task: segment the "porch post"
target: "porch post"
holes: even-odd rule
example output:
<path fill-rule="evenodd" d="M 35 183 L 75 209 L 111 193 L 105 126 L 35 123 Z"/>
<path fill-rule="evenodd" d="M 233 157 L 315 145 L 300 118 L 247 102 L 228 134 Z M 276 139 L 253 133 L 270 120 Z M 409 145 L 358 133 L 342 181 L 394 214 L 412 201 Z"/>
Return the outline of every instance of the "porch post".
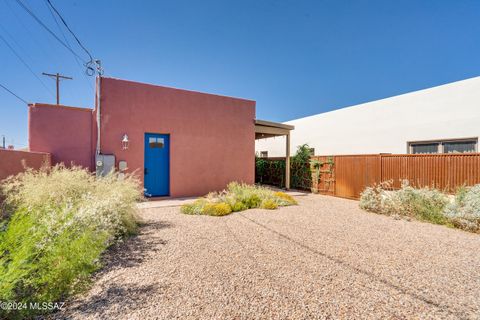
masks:
<path fill-rule="evenodd" d="M 285 187 L 288 191 L 290 188 L 290 133 L 286 134 L 286 152 L 285 171 Z"/>

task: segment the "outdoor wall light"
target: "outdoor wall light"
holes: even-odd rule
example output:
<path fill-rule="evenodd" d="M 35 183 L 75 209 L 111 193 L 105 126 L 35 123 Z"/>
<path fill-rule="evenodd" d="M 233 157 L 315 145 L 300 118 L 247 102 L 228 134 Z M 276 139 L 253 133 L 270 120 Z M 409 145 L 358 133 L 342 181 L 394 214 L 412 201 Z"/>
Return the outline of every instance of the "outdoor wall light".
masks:
<path fill-rule="evenodd" d="M 127 134 L 124 134 L 122 140 L 122 150 L 127 150 L 129 146 L 129 138 Z"/>

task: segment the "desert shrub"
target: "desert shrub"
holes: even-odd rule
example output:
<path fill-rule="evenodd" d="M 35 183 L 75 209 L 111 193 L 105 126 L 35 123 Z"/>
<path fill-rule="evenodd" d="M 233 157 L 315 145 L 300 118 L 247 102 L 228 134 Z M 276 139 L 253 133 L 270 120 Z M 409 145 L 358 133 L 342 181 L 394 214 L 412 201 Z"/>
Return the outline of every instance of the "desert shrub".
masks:
<path fill-rule="evenodd" d="M 406 216 L 414 217 L 420 220 L 429 221 L 438 224 L 445 224 L 447 220 L 443 213 L 443 211 L 448 203 L 448 197 L 443 193 L 436 189 L 428 188 L 423 188 L 417 189 L 412 187 L 405 183 L 400 190 L 392 193 L 392 196 L 385 199 L 391 201 L 390 205 L 386 204 L 390 214 L 395 213 Z"/>
<path fill-rule="evenodd" d="M 241 202 L 248 208 L 256 208 L 260 206 L 264 192 L 263 190 L 268 190 L 265 188 L 263 188 L 252 185 L 241 184 L 235 183 L 230 183 L 227 187 L 227 192 L 231 194 L 236 200 Z"/>
<path fill-rule="evenodd" d="M 438 224 L 448 224 L 448 220 L 443 212 L 449 201 L 447 196 L 438 190 L 430 188 L 422 188 L 416 189 L 409 185 L 407 181 L 404 181 L 400 189 L 395 191 L 389 191 L 390 187 L 390 183 L 385 183 L 372 187 L 367 188 L 362 192 L 360 200 L 360 207 L 365 210 L 377 213 L 389 215 L 396 215 L 412 217 L 420 220 L 429 221 Z"/>
<path fill-rule="evenodd" d="M 55 235 L 51 235 L 51 227 L 47 224 L 38 222 L 35 215 L 30 214 L 26 209 L 21 209 L 13 215 L 6 231 L 1 234 L 0 241 L 0 296 L 3 301 L 29 302 L 33 301 L 50 302 L 57 301 L 84 289 L 88 282 L 90 274 L 100 266 L 98 258 L 108 245 L 109 234 L 105 231 L 99 231 L 90 226 L 84 226 L 80 229 L 72 223 L 56 230 Z"/>
<path fill-rule="evenodd" d="M 276 198 L 279 205 L 290 205 L 297 204 L 297 201 L 291 196 L 283 192 L 275 192 L 274 195 Z"/>
<path fill-rule="evenodd" d="M 0 187 L 9 211 L 8 218 L 3 221 L 3 227 L 0 231 L 0 300 L 22 302 L 58 302 L 88 286 L 90 274 L 100 267 L 100 258 L 103 251 L 113 243 L 127 234 L 135 232 L 137 225 L 137 218 L 135 214 L 136 202 L 141 198 L 142 190 L 137 180 L 131 176 L 121 179 L 113 173 L 106 177 L 97 179 L 88 172 L 80 168 L 68 169 L 62 166 L 55 166 L 50 170 L 28 171 L 6 180 Z M 35 310 L 23 310 L 21 316 L 31 316 Z M 15 316 L 9 313 L 8 317 Z"/>
<path fill-rule="evenodd" d="M 237 203 L 236 201 L 232 207 L 232 211 L 235 212 L 243 211 L 248 209 L 248 207 L 243 203 L 239 201 L 237 201 Z"/>
<path fill-rule="evenodd" d="M 242 203 L 248 208 L 255 208 L 259 207 L 262 201 L 262 200 L 259 196 L 255 194 L 252 194 L 242 199 Z"/>
<path fill-rule="evenodd" d="M 480 184 L 469 188 L 463 187 L 458 189 L 456 194 L 454 202 L 447 206 L 445 210 L 445 214 L 450 220 L 454 226 L 472 232 L 480 232 Z"/>
<path fill-rule="evenodd" d="M 219 216 L 230 214 L 232 212 L 242 211 L 247 209 L 254 208 L 276 209 L 279 206 L 285 206 L 297 204 L 297 202 L 290 196 L 282 192 L 275 192 L 267 188 L 253 185 L 241 184 L 233 182 L 228 185 L 226 191 L 210 193 L 204 197 L 196 200 L 192 203 L 183 205 L 180 212 L 187 214 L 201 214 Z"/>
<path fill-rule="evenodd" d="M 5 197 L 5 204 L 13 211 L 17 208 L 24 207 L 33 212 L 37 209 L 48 207 L 55 208 L 67 205 L 71 206 L 77 220 L 94 225 L 99 229 L 104 229 L 112 234 L 119 235 L 134 232 L 136 227 L 135 204 L 143 196 L 139 181 L 133 175 L 127 175 L 124 179 L 119 179 L 118 174 L 113 173 L 99 179 L 86 170 L 79 167 L 67 168 L 62 165 L 57 165 L 49 170 L 43 169 L 38 171 L 30 170 L 5 180 L 1 186 L 1 192 Z"/>
<path fill-rule="evenodd" d="M 378 213 L 382 213 L 382 199 L 385 195 L 385 190 L 379 185 L 372 187 L 368 187 L 361 193 L 360 198 L 359 207 L 367 211 Z"/>
<path fill-rule="evenodd" d="M 232 211 L 232 209 L 229 204 L 222 202 L 218 202 L 220 203 L 208 203 L 204 206 L 203 213 L 207 215 L 216 216 L 222 216 L 230 214 Z"/>
<path fill-rule="evenodd" d="M 203 213 L 203 210 L 206 204 L 208 203 L 206 199 L 202 198 L 195 200 L 193 203 L 187 204 L 181 206 L 181 212 L 185 214 L 194 215 L 199 215 Z"/>
<path fill-rule="evenodd" d="M 269 209 L 271 210 L 276 209 L 278 208 L 278 204 L 272 199 L 267 199 L 263 200 L 260 207 L 263 209 Z"/>

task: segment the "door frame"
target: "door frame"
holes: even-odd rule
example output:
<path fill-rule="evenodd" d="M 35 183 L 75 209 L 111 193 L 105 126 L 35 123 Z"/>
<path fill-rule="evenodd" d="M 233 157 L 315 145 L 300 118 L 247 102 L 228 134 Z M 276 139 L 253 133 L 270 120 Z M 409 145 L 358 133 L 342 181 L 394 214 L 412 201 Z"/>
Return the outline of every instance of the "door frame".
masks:
<path fill-rule="evenodd" d="M 170 133 L 148 132 L 144 132 L 143 155 L 143 184 L 144 190 L 146 190 L 145 181 L 145 172 L 146 154 L 146 150 L 145 146 L 146 140 L 146 136 L 147 134 L 156 135 L 164 135 L 168 136 L 168 189 L 168 193 L 167 195 L 159 196 L 151 196 L 151 198 L 158 197 L 170 197 L 171 195 L 171 142 L 172 142 Z"/>

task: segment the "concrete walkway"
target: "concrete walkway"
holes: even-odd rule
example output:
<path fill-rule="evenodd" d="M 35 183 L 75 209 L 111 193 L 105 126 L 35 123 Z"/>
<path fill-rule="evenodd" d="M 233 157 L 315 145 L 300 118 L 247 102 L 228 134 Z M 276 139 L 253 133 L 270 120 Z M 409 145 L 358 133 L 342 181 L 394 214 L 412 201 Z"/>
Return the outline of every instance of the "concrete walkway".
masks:
<path fill-rule="evenodd" d="M 196 198 L 197 197 L 190 197 L 186 198 L 169 198 L 157 200 L 151 200 L 143 202 L 138 204 L 137 207 L 141 209 L 157 208 L 172 207 L 176 207 L 181 206 L 185 204 L 193 202 Z"/>

